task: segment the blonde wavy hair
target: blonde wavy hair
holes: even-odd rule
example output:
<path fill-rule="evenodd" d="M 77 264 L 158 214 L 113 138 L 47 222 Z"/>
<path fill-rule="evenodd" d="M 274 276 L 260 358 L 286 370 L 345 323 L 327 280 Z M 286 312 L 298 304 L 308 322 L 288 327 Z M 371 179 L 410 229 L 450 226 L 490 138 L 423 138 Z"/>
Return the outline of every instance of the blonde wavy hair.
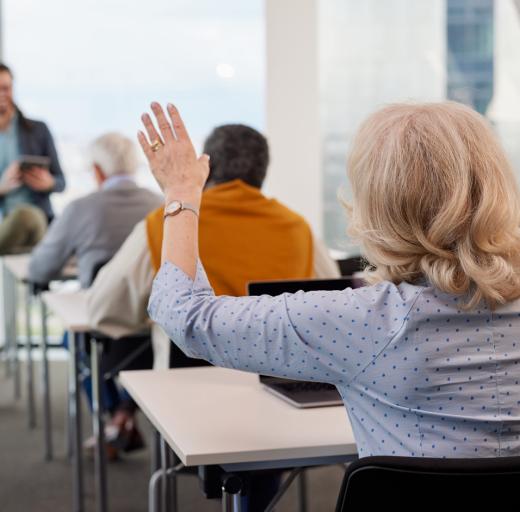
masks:
<path fill-rule="evenodd" d="M 348 162 L 348 173 L 353 187 L 353 201 L 349 208 L 351 220 L 349 234 L 363 247 L 367 260 L 373 266 L 366 271 L 369 284 L 386 280 L 394 282 L 416 282 L 424 278 L 439 290 L 463 297 L 463 307 L 469 309 L 484 301 L 492 308 L 520 297 L 520 208 L 519 193 L 512 168 L 486 120 L 470 108 L 454 102 L 421 104 L 396 104 L 388 106 L 371 115 L 361 126 L 355 138 Z"/>

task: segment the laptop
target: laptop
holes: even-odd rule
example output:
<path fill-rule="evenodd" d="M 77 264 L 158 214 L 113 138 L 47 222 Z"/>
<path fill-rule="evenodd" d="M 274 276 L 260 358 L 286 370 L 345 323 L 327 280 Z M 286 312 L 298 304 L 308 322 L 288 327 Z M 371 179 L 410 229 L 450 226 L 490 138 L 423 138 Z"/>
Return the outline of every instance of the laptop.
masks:
<path fill-rule="evenodd" d="M 334 385 L 326 383 L 313 382 L 293 380 L 275 377 L 259 375 L 260 382 L 266 390 L 294 406 L 300 408 L 305 408 L 344 405 L 339 393 Z M 274 296 L 287 292 L 292 293 L 299 291 L 323 291 L 342 290 L 348 287 L 359 287 L 362 283 L 347 277 L 333 279 L 283 280 L 273 281 L 249 282 L 247 290 L 249 295 L 262 295 L 266 294 Z"/>

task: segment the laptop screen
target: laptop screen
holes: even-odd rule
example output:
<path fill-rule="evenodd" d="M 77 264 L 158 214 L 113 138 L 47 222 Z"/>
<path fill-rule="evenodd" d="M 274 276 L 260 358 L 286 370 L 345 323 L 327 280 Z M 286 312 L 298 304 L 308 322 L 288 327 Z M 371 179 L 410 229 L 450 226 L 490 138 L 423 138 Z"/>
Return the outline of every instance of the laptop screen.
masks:
<path fill-rule="evenodd" d="M 314 279 L 292 280 L 261 281 L 248 283 L 248 295 L 252 295 L 256 296 L 265 294 L 275 296 L 284 293 L 294 293 L 301 290 L 305 292 L 312 291 L 320 291 L 343 290 L 349 287 L 356 288 L 362 285 L 357 278 L 344 277 L 333 279 Z"/>

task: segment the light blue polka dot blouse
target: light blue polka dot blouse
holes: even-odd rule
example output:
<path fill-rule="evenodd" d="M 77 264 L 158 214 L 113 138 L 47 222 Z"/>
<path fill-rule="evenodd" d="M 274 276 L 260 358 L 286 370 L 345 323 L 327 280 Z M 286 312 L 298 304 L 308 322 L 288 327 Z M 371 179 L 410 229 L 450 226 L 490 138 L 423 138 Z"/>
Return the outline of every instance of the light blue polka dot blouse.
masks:
<path fill-rule="evenodd" d="M 379 455 L 442 457 L 486 457 L 520 455 L 520 302 L 516 301 L 493 311 L 484 306 L 468 312 L 461 309 L 456 297 L 437 291 L 433 287 L 385 283 L 358 289 L 287 294 L 276 297 L 215 297 L 200 262 L 194 283 L 182 270 L 167 262 L 156 276 L 149 305 L 149 314 L 188 356 L 209 360 L 214 365 L 303 380 L 328 382 L 336 385 L 343 398 L 354 432 L 360 456 Z"/>

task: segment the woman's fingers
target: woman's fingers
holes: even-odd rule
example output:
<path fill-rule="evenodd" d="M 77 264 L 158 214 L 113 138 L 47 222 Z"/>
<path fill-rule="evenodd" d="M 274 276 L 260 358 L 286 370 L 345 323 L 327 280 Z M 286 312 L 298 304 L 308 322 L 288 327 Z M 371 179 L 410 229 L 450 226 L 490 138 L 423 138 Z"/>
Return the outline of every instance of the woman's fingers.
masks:
<path fill-rule="evenodd" d="M 182 119 L 178 110 L 173 104 L 169 103 L 167 106 L 168 113 L 172 122 L 176 137 L 180 141 L 190 141 L 189 135 L 186 129 Z"/>
<path fill-rule="evenodd" d="M 141 118 L 149 138 L 151 145 L 158 140 L 163 145 L 163 141 L 156 129 L 149 114 L 144 113 Z"/>
<path fill-rule="evenodd" d="M 153 151 L 152 151 L 149 143 L 145 135 L 142 131 L 138 131 L 137 137 L 141 147 L 147 158 L 149 160 L 151 159 L 153 155 Z"/>
<path fill-rule="evenodd" d="M 151 105 L 152 110 L 157 120 L 158 125 L 161 133 L 163 137 L 164 141 L 169 142 L 176 140 L 175 139 L 170 123 L 168 121 L 160 104 L 154 101 Z"/>

